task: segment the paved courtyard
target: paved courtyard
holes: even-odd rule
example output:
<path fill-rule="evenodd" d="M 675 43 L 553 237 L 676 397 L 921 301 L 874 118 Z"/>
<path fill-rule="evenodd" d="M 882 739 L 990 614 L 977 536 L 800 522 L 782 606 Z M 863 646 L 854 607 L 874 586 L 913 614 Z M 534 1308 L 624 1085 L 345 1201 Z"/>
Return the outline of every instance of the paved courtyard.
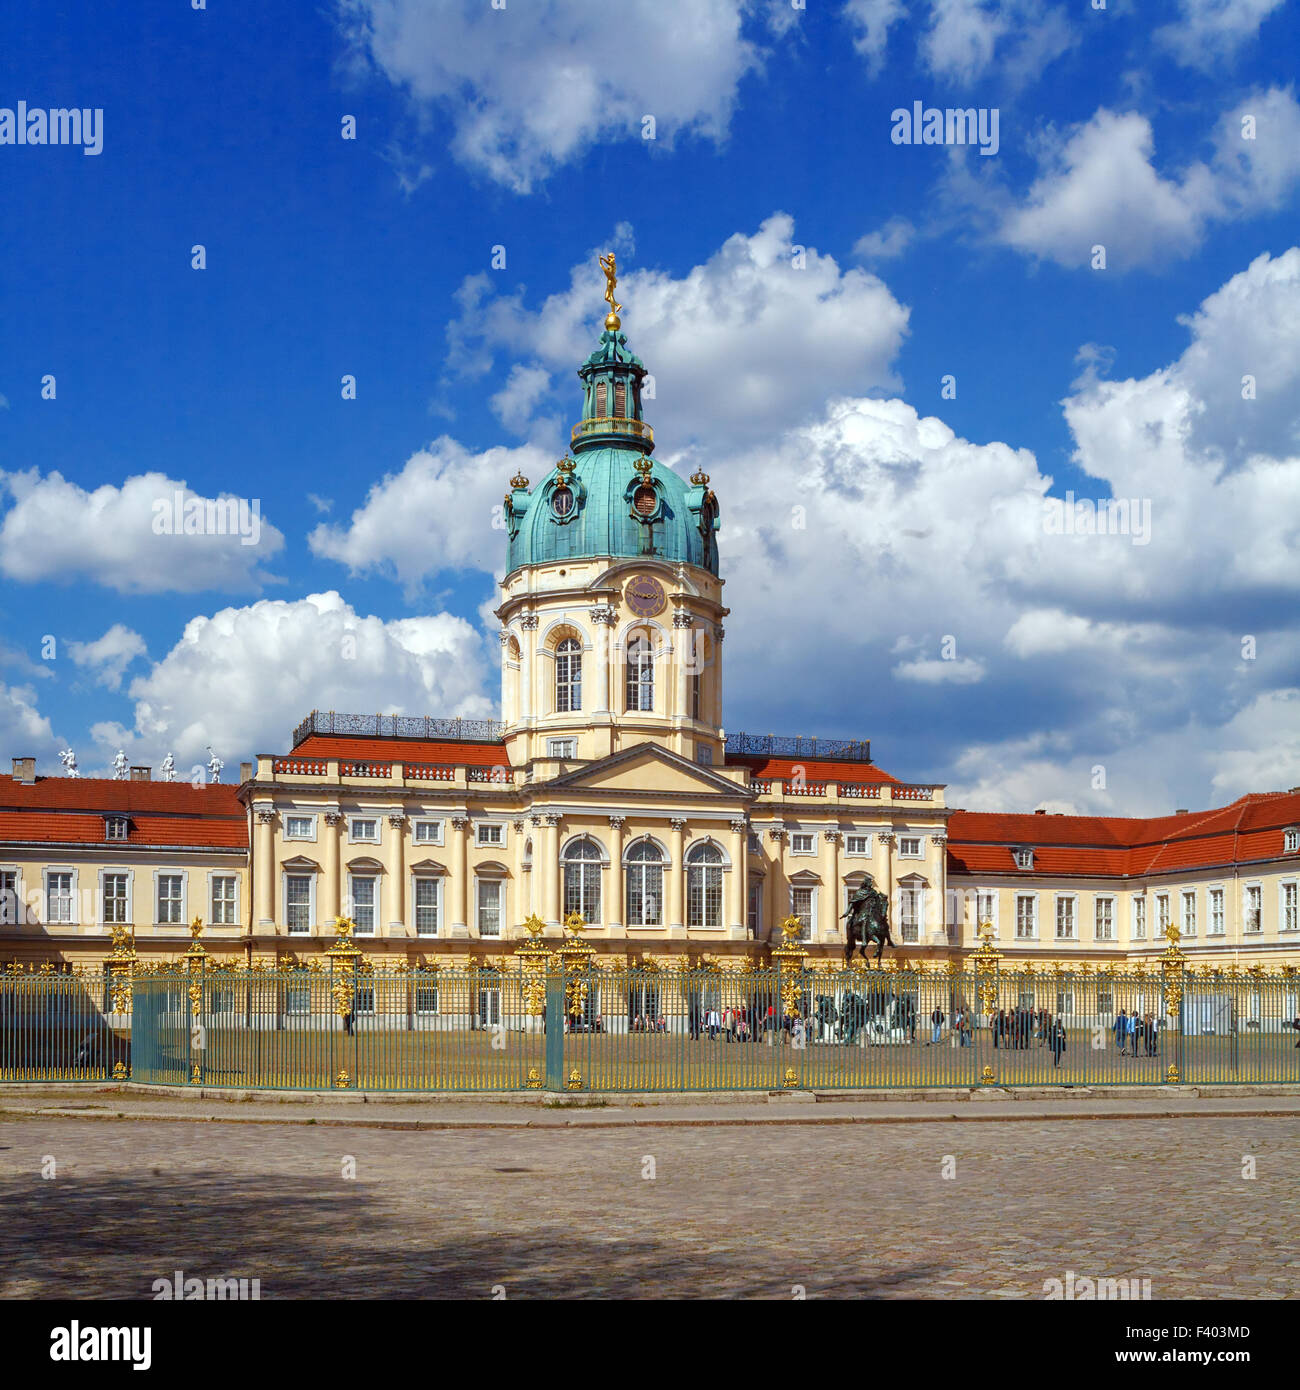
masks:
<path fill-rule="evenodd" d="M 801 1285 L 809 1298 L 987 1296 L 1039 1299 L 1048 1278 L 1150 1278 L 1153 1298 L 1295 1297 L 1300 1284 L 1300 1154 L 1295 1117 L 1053 1120 L 977 1124 L 939 1119 L 915 1123 L 573 1128 L 410 1132 L 277 1124 L 32 1117 L 0 1121 L 0 1295 L 6 1298 L 129 1298 L 150 1296 L 152 1280 L 174 1275 L 259 1278 L 262 1297 L 492 1298 L 498 1285 L 508 1298 L 790 1298 Z M 1256 1178 L 1242 1178 L 1244 1157 L 1254 1158 Z"/>

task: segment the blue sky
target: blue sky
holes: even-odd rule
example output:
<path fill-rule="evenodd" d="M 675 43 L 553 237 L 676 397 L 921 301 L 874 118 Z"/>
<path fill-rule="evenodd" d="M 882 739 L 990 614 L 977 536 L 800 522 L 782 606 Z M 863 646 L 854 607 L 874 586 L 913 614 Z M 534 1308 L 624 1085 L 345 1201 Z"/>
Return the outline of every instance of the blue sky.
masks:
<path fill-rule="evenodd" d="M 728 728 L 872 737 L 879 762 L 901 776 L 945 781 L 974 808 L 1157 811 L 1300 782 L 1296 548 L 1300 122 L 1287 56 L 1300 50 L 1296 7 L 1267 0 L 1089 8 L 1040 0 L 809 0 L 808 7 L 734 0 L 593 4 L 360 0 L 340 6 L 57 6 L 0 19 L 0 105 L 102 107 L 103 151 L 0 144 L 5 213 L 0 236 L 0 731 L 9 754 L 36 752 L 46 771 L 69 743 L 86 770 L 105 767 L 120 745 L 138 762 L 279 750 L 311 706 L 445 713 L 495 711 L 493 580 L 505 551 L 490 510 L 516 466 L 535 477 L 563 451 L 578 402 L 572 370 L 600 329 L 598 249 L 619 248 L 625 329 L 658 383 L 649 413 L 667 463 L 709 469 L 723 504 L 722 556 L 731 607 L 725 685 Z M 153 534 L 151 504 L 179 488 L 259 501 L 260 542 Z M 916 103 L 998 111 L 999 151 L 891 143 L 891 112 Z M 1150 538 L 1051 535 L 1043 497 L 1133 497 L 1150 506 Z M 338 656 L 346 633 L 362 636 L 359 660 Z"/>

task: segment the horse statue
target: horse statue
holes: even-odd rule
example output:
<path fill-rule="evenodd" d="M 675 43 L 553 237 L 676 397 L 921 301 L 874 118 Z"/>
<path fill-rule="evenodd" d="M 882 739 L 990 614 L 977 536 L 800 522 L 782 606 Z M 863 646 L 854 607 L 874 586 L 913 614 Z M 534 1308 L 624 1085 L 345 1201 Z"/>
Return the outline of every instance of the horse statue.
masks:
<path fill-rule="evenodd" d="M 844 917 L 847 923 L 844 963 L 847 967 L 856 948 L 866 959 L 868 944 L 872 942 L 876 944 L 875 964 L 879 965 L 885 944 L 895 947 L 888 924 L 888 900 L 876 887 L 869 873 L 852 898 Z"/>

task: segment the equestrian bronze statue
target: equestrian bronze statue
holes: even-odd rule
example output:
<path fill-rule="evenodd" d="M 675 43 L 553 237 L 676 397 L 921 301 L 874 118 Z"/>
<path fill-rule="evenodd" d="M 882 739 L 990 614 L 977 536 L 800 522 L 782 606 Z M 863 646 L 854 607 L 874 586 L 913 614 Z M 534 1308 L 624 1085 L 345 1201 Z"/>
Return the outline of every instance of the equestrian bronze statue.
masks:
<path fill-rule="evenodd" d="M 875 963 L 879 966 L 884 946 L 895 947 L 888 924 L 888 902 L 886 896 L 877 889 L 871 876 L 867 874 L 863 883 L 855 892 L 844 915 L 847 922 L 844 964 L 848 965 L 856 948 L 865 960 L 869 943 L 874 942 L 876 946 Z"/>

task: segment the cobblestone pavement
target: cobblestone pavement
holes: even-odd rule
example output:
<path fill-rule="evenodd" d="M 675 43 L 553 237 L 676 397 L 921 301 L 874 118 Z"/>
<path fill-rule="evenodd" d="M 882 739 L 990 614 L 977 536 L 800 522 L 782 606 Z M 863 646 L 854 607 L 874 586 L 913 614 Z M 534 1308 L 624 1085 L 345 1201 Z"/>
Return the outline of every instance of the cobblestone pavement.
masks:
<path fill-rule="evenodd" d="M 35 1117 L 0 1121 L 0 1297 L 140 1298 L 171 1275 L 260 1278 L 262 1297 L 491 1298 L 501 1285 L 507 1298 L 790 1298 L 801 1285 L 809 1298 L 898 1297 L 1042 1298 L 1047 1278 L 1150 1278 L 1152 1298 L 1294 1298 L 1300 1288 L 1300 1125 L 1295 1118 L 1138 1119 L 977 1124 L 943 1121 L 896 1125 L 418 1132 L 134 1120 L 126 1123 Z"/>

